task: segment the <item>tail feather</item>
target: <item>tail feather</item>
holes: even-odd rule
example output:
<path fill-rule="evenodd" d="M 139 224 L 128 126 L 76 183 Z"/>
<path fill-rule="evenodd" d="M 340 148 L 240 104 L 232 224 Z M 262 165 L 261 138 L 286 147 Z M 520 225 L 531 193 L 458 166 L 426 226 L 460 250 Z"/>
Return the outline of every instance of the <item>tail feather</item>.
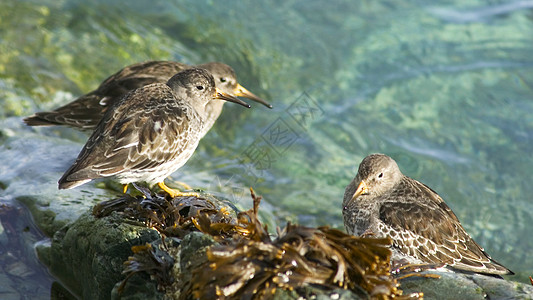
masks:
<path fill-rule="evenodd" d="M 35 114 L 23 119 L 24 123 L 29 126 L 46 126 L 59 125 L 63 125 L 60 123 L 52 121 L 54 119 L 52 118 L 47 119 L 46 117 L 40 116 L 40 114 Z"/>
<path fill-rule="evenodd" d="M 58 188 L 61 189 L 71 189 L 79 186 L 92 180 L 92 179 L 79 180 L 75 181 L 68 181 L 67 179 L 61 178 L 58 182 Z"/>
<path fill-rule="evenodd" d="M 117 98 L 111 97 L 104 97 L 101 95 L 94 93 L 90 93 L 80 97 L 74 101 L 51 111 L 38 112 L 22 120 L 29 126 L 41 126 L 64 125 L 70 126 L 75 128 L 88 129 L 94 129 L 102 117 L 110 103 L 112 104 Z"/>
<path fill-rule="evenodd" d="M 70 167 L 63 175 L 58 182 L 58 189 L 71 189 L 84 184 L 98 177 L 97 175 L 88 168 L 83 169 L 79 170 L 80 166 L 76 163 Z"/>

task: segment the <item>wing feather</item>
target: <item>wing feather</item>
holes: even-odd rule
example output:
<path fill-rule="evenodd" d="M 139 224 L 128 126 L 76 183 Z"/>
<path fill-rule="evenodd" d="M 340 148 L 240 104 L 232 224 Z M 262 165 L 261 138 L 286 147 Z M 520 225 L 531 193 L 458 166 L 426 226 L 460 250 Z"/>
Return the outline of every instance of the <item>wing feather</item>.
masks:
<path fill-rule="evenodd" d="M 409 188 L 410 194 L 403 191 L 395 191 L 387 197 L 395 201 L 388 201 L 383 203 L 379 211 L 379 217 L 382 222 L 382 230 L 392 237 L 395 236 L 399 238 L 393 238 L 393 244 L 403 253 L 428 263 L 437 263 L 444 262 L 458 269 L 477 272 L 499 274 L 509 274 L 509 270 L 493 260 L 470 236 L 461 225 L 457 217 L 439 195 L 428 187 L 418 181 L 405 177 L 404 182 Z"/>
<path fill-rule="evenodd" d="M 113 105 L 129 92 L 135 89 L 154 83 L 166 83 L 171 76 L 189 67 L 188 65 L 172 61 L 148 61 L 131 65 L 122 69 L 105 79 L 96 90 L 84 95 L 69 103 L 52 111 L 46 112 L 38 112 L 31 116 L 24 119 L 25 124 L 33 126 L 67 125 L 83 129 L 95 129 L 109 107 Z"/>
<path fill-rule="evenodd" d="M 134 170 L 141 168 L 154 167 L 167 160 L 172 159 L 187 145 L 187 139 L 175 138 L 181 134 L 185 136 L 189 132 L 185 129 L 188 122 L 186 109 L 176 104 L 176 100 L 170 88 L 164 84 L 152 84 L 136 90 L 128 94 L 118 103 L 109 110 L 80 153 L 76 161 L 60 180 L 60 187 L 62 182 L 87 180 L 114 175 L 122 172 Z"/>

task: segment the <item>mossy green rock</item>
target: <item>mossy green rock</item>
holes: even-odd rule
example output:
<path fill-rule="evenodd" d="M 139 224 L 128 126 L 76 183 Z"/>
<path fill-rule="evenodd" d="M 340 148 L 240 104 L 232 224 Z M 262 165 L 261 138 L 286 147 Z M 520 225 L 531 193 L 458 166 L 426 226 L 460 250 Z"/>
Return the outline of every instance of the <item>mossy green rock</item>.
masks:
<path fill-rule="evenodd" d="M 191 272 L 207 260 L 206 248 L 216 242 L 210 236 L 197 232 L 190 233 L 181 240 L 170 238 L 166 240 L 165 247 L 160 247 L 161 237 L 158 232 L 134 221 L 124 218 L 117 213 L 98 219 L 94 218 L 90 213 L 85 213 L 76 221 L 64 227 L 55 234 L 50 245 L 43 244 L 37 248 L 41 259 L 55 276 L 73 293 L 85 299 L 163 299 L 179 299 L 181 290 L 189 283 Z M 432 271 L 431 273 L 441 275 L 439 279 L 419 277 L 411 277 L 400 281 L 404 294 L 423 292 L 425 299 L 507 299 L 533 299 L 533 287 L 525 284 L 482 275 Z M 146 273 L 140 272 L 131 277 L 119 295 L 118 288 L 125 276 L 122 274 L 123 264 L 132 254 L 131 247 L 135 245 L 143 245 L 150 242 L 154 248 L 164 249 L 175 260 L 171 275 L 174 279 L 174 284 L 165 291 L 157 290 L 157 284 Z M 340 299 L 360 299 L 368 296 L 363 291 L 359 293 L 343 290 L 324 291 L 316 288 L 307 287 L 292 291 L 277 290 L 275 295 L 275 299 L 294 299 L 313 296 L 317 299 L 334 297 Z"/>
<path fill-rule="evenodd" d="M 132 253 L 131 246 L 149 243 L 161 237 L 157 231 L 133 222 L 128 222 L 116 214 L 104 218 L 96 219 L 89 213 L 85 213 L 76 221 L 64 227 L 55 234 L 49 248 L 45 245 L 37 248 L 40 259 L 48 266 L 50 271 L 74 294 L 86 299 L 109 299 L 113 286 L 125 277 L 121 274 L 123 268 L 123 263 Z"/>
<path fill-rule="evenodd" d="M 50 270 L 66 288 L 74 294 L 84 299 L 177 299 L 181 296 L 180 289 L 187 284 L 191 277 L 191 272 L 199 265 L 207 261 L 206 248 L 215 243 L 211 236 L 197 232 L 193 232 L 185 236 L 181 242 L 176 239 L 166 239 L 165 245 L 175 262 L 172 275 L 176 279 L 174 285 L 165 292 L 157 289 L 157 283 L 150 278 L 146 273 L 141 272 L 132 276 L 124 286 L 123 290 L 119 293 L 119 288 L 126 275 L 122 274 L 123 264 L 132 254 L 131 247 L 135 245 L 142 245 L 150 242 L 154 248 L 161 244 L 161 236 L 154 230 L 147 228 L 136 222 L 125 219 L 115 212 L 109 216 L 97 219 L 89 213 L 85 213 L 76 221 L 64 227 L 55 234 L 50 244 L 42 244 L 37 248 L 40 259 L 48 266 Z M 297 299 L 304 294 L 309 296 L 314 295 L 321 299 L 338 296 L 338 299 L 360 299 L 357 295 L 345 290 L 337 290 L 326 292 L 310 287 L 300 289 L 298 293 L 291 291 L 277 290 L 275 299 Z"/>

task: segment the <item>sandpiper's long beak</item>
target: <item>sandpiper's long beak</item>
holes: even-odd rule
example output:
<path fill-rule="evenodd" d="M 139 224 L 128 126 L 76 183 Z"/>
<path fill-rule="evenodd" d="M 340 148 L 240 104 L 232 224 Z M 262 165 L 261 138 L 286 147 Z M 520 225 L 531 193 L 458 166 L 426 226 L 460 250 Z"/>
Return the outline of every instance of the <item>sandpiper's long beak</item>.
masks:
<path fill-rule="evenodd" d="M 262 104 L 267 107 L 272 109 L 272 105 L 267 102 L 261 98 L 249 91 L 241 85 L 237 84 L 233 94 L 236 96 L 244 97 Z"/>
<path fill-rule="evenodd" d="M 246 107 L 248 108 L 252 107 L 249 104 L 241 100 L 226 93 L 224 93 L 217 88 L 216 89 L 216 97 L 215 95 L 214 99 L 219 99 L 236 103 Z"/>
<path fill-rule="evenodd" d="M 361 195 L 369 193 L 368 192 L 368 188 L 365 182 L 363 180 L 359 183 L 358 187 L 355 192 L 350 201 L 350 202 L 354 201 L 357 197 Z"/>

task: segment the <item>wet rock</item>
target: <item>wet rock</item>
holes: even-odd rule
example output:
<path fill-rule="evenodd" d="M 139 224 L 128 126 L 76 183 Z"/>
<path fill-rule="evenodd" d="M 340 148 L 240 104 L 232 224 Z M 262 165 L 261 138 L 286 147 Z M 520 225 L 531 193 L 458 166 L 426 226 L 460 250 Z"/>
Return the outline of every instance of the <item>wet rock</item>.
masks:
<path fill-rule="evenodd" d="M 116 283 L 111 293 L 110 299 L 133 300 L 157 300 L 164 299 L 164 293 L 163 293 L 157 289 L 157 285 L 155 281 L 151 281 L 149 276 L 146 274 L 136 274 L 130 278 L 122 290 L 118 291 L 122 283 L 120 282 Z"/>
<path fill-rule="evenodd" d="M 533 299 L 533 285 L 529 285 L 513 281 L 509 281 L 499 280 L 493 277 L 474 274 L 475 275 L 469 275 L 468 277 L 479 286 L 487 296 L 486 299 L 508 299 L 510 295 L 512 298 L 519 299 Z"/>
<path fill-rule="evenodd" d="M 420 274 L 436 274 L 441 275 L 439 279 L 416 277 L 408 278 L 400 281 L 402 290 L 407 293 L 416 291 L 424 293 L 424 299 L 472 299 L 533 299 L 533 287 L 522 283 L 501 279 L 490 276 L 478 274 L 468 274 L 451 272 L 427 271 Z"/>
<path fill-rule="evenodd" d="M 161 238 L 157 231 L 146 227 L 139 223 L 127 220 L 115 214 L 103 218 L 97 219 L 89 213 L 85 213 L 76 221 L 65 226 L 54 235 L 50 247 L 44 245 L 37 248 L 39 257 L 48 267 L 51 273 L 63 283 L 73 293 L 85 299 L 108 299 L 115 284 L 125 278 L 122 274 L 123 264 L 132 253 L 131 246 L 142 245 Z"/>
<path fill-rule="evenodd" d="M 0 136 L 3 140 L 0 146 L 0 183 L 3 187 L 0 191 L 0 196 L 4 202 L 11 201 L 17 201 L 22 203 L 29 209 L 36 224 L 46 235 L 51 237 L 54 233 L 69 222 L 77 219 L 81 214 L 94 205 L 101 199 L 109 198 L 111 193 L 103 189 L 94 189 L 94 184 L 90 183 L 84 188 L 68 190 L 58 190 L 57 181 L 63 173 L 75 159 L 80 149 L 80 144 L 54 136 L 50 128 L 30 128 L 24 125 L 19 117 L 0 121 Z M 93 188 L 89 188 L 92 184 Z"/>
<path fill-rule="evenodd" d="M 10 300 L 21 299 L 22 297 L 19 292 L 16 288 L 16 284 L 10 279 L 8 275 L 2 272 L 0 272 L 0 282 L 3 284 L 0 284 L 0 294 L 2 297 L 2 299 Z"/>
<path fill-rule="evenodd" d="M 237 214 L 214 197 L 206 196 L 209 200 L 188 198 L 170 201 L 158 196 L 146 199 L 126 196 L 98 205 L 93 211 L 99 218 L 94 217 L 91 213 L 85 213 L 76 221 L 66 226 L 55 234 L 50 244 L 44 243 L 37 248 L 40 257 L 48 266 L 53 274 L 71 291 L 80 297 L 95 299 L 193 299 L 192 293 L 198 293 L 198 278 L 210 283 L 210 287 L 204 284 L 204 289 L 216 287 L 215 278 L 228 281 L 218 273 L 232 269 L 226 262 L 235 260 L 239 263 L 251 264 L 259 262 L 263 266 L 255 270 L 258 278 L 262 276 L 274 284 L 280 284 L 274 277 L 285 278 L 275 272 L 273 277 L 265 277 L 267 262 L 268 253 L 276 244 L 262 228 L 257 219 L 258 201 L 252 210 Z M 533 286 L 477 274 L 466 274 L 449 272 L 427 271 L 398 281 L 403 295 L 414 295 L 422 291 L 425 299 L 533 299 Z M 320 276 L 312 273 L 291 279 L 286 282 L 297 282 L 309 276 L 317 276 L 315 284 L 301 284 L 291 289 L 283 282 L 277 289 L 269 285 L 265 286 L 274 299 L 298 299 L 303 298 L 326 299 L 368 299 L 369 293 L 356 285 L 352 290 L 341 289 L 333 284 L 319 285 Z M 326 229 L 316 229 L 291 225 L 277 233 L 282 235 L 287 233 L 308 235 L 321 231 L 325 238 L 329 234 L 344 240 L 343 233 Z M 219 286 L 231 295 L 231 289 L 249 289 L 247 281 L 254 277 L 241 279 L 238 274 L 248 274 L 240 267 L 226 276 L 237 276 L 238 287 L 227 282 Z M 253 252 L 243 252 L 242 263 L 237 252 L 247 247 L 260 249 L 265 255 L 259 258 L 251 256 Z M 327 262 L 327 255 L 322 258 L 314 253 L 306 268 L 312 267 L 315 262 Z M 246 243 L 246 247 L 231 251 L 233 238 Z M 279 249 L 295 254 L 288 244 Z M 440 278 L 424 278 L 425 274 L 438 274 Z M 166 233 L 170 236 L 163 238 L 154 228 Z M 302 238 L 298 249 L 303 249 L 306 238 Z M 285 254 L 283 251 L 274 256 L 277 261 Z M 243 233 L 251 239 L 249 243 L 243 240 Z M 378 287 L 374 292 L 386 294 Z M 304 261 L 294 256 L 299 265 Z M 160 207 L 161 211 L 152 211 L 155 206 Z M 230 250 L 224 257 L 223 249 Z M 297 273 L 295 268 L 289 277 Z M 170 237 L 173 233 L 180 237 Z M 328 281 L 327 276 L 321 280 Z"/>

